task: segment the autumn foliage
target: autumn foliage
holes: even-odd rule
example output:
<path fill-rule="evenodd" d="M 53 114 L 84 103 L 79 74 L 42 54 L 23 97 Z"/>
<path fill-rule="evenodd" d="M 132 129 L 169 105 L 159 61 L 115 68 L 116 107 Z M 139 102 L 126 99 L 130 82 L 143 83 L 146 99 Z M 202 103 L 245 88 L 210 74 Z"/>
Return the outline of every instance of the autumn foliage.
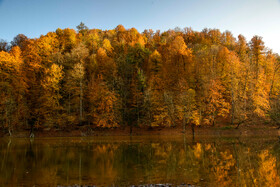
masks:
<path fill-rule="evenodd" d="M 140 34 L 135 28 L 125 29 L 121 24 L 112 30 L 89 29 L 83 24 L 77 27 L 78 31 L 71 29 L 58 29 L 54 32 L 50 32 L 38 38 L 30 39 L 21 34 L 15 37 L 10 47 L 1 48 L 0 57 L 0 124 L 3 129 L 10 133 L 17 128 L 64 128 L 88 124 L 93 127 L 146 126 L 152 127 L 159 126 L 185 126 L 190 124 L 199 125 L 215 125 L 216 121 L 222 120 L 234 124 L 244 120 L 260 119 L 273 121 L 277 123 L 280 119 L 279 111 L 280 75 L 279 71 L 280 63 L 280 58 L 265 47 L 261 37 L 255 35 L 249 42 L 241 35 L 236 38 L 228 31 L 222 33 L 216 29 L 205 29 L 200 32 L 194 31 L 190 28 L 170 30 L 165 32 L 146 30 Z"/>

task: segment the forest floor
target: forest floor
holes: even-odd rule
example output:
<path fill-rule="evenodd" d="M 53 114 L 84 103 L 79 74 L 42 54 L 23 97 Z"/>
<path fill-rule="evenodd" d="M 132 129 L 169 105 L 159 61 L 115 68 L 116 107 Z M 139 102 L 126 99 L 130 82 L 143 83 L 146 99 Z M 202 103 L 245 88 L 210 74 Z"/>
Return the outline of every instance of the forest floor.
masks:
<path fill-rule="evenodd" d="M 234 128 L 237 126 L 226 124 L 218 124 L 214 126 L 205 126 L 195 127 L 195 135 L 198 136 L 280 136 L 280 130 L 275 125 L 269 124 L 246 124 L 240 125 L 238 129 Z M 95 136 L 125 136 L 130 135 L 130 127 L 122 127 L 110 129 L 98 128 L 91 128 L 88 126 L 81 126 L 78 128 L 56 129 L 52 129 L 48 128 L 34 131 L 35 137 L 72 137 Z M 183 126 L 178 126 L 174 127 L 156 127 L 152 128 L 144 127 L 133 127 L 132 132 L 132 136 L 141 136 L 139 135 L 152 136 L 156 135 L 159 136 L 173 136 L 186 134 L 188 136 L 192 136 L 192 131 L 190 126 L 186 126 L 186 130 L 187 131 L 183 132 Z M 13 131 L 13 137 L 29 137 L 29 130 L 23 130 L 19 131 Z M 4 134 L 3 131 L 0 133 L 0 137 L 9 136 L 9 134 Z"/>

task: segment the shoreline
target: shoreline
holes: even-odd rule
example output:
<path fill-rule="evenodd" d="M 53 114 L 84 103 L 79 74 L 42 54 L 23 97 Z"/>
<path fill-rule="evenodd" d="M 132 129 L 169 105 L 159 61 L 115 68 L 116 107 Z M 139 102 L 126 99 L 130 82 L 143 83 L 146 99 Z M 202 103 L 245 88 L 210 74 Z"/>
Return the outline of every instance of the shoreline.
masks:
<path fill-rule="evenodd" d="M 47 128 L 40 130 L 35 130 L 34 133 L 35 137 L 83 137 L 106 136 L 168 136 L 176 136 L 181 135 L 192 136 L 192 131 L 190 126 L 187 126 L 185 132 L 183 132 L 183 128 L 181 126 L 173 127 L 162 127 L 164 128 L 157 127 L 153 128 L 143 127 L 133 127 L 131 135 L 129 127 L 121 127 L 110 129 L 92 128 L 88 126 L 83 126 L 78 129 L 69 129 L 65 130 L 61 129 L 53 129 Z M 237 129 L 235 129 L 235 126 L 203 126 L 195 128 L 195 136 L 258 136 L 280 136 L 280 131 L 277 126 L 269 125 L 261 125 L 245 125 L 241 126 Z M 23 138 L 28 138 L 30 134 L 29 130 L 13 131 L 12 137 Z M 0 133 L 0 137 L 9 137 L 9 134 L 4 134 L 2 130 L 2 133 Z"/>

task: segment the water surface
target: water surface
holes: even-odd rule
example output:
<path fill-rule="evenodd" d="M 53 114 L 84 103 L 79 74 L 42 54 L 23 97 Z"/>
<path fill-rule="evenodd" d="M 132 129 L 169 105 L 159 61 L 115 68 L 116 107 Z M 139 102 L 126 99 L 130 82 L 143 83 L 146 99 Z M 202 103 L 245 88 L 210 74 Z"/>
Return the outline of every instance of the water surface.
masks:
<path fill-rule="evenodd" d="M 175 185 L 188 184 L 202 186 L 280 186 L 280 181 L 279 177 L 280 167 L 279 159 L 280 153 L 280 144 L 277 137 L 251 137 L 247 138 L 229 137 L 225 138 L 215 137 L 203 137 L 194 139 L 182 136 L 174 137 L 149 137 L 139 136 L 137 137 L 102 137 L 80 138 L 52 138 L 36 139 L 32 140 L 28 139 L 0 139 L 0 186 L 64 186 L 75 185 L 122 186 L 152 184 L 171 184 Z"/>

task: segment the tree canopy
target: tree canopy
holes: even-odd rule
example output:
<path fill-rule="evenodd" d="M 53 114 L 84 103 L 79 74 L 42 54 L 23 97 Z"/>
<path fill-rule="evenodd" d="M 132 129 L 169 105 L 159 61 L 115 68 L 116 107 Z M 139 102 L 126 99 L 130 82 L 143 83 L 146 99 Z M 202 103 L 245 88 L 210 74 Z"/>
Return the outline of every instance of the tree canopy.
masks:
<path fill-rule="evenodd" d="M 34 127 L 38 129 L 47 127 L 64 128 L 86 124 L 95 127 L 107 128 L 125 126 L 143 126 L 156 127 L 184 126 L 189 124 L 200 125 L 214 125 L 218 121 L 225 121 L 237 124 L 245 120 L 258 119 L 280 123 L 280 83 L 280 57 L 264 46 L 261 36 L 254 36 L 250 41 L 246 41 L 245 37 L 240 35 L 236 39 L 229 31 L 221 32 L 217 29 L 205 29 L 200 32 L 194 31 L 190 28 L 169 30 L 164 32 L 149 30 L 139 33 L 135 28 L 127 29 L 120 25 L 111 30 L 90 29 L 82 22 L 77 27 L 77 32 L 72 29 L 58 29 L 54 32 L 50 32 L 38 38 L 28 38 L 22 34 L 17 35 L 10 45 L 1 39 L 0 46 L 0 78 L 1 100 L 0 111 L 1 127 L 5 130 L 11 132 L 17 128 Z"/>

